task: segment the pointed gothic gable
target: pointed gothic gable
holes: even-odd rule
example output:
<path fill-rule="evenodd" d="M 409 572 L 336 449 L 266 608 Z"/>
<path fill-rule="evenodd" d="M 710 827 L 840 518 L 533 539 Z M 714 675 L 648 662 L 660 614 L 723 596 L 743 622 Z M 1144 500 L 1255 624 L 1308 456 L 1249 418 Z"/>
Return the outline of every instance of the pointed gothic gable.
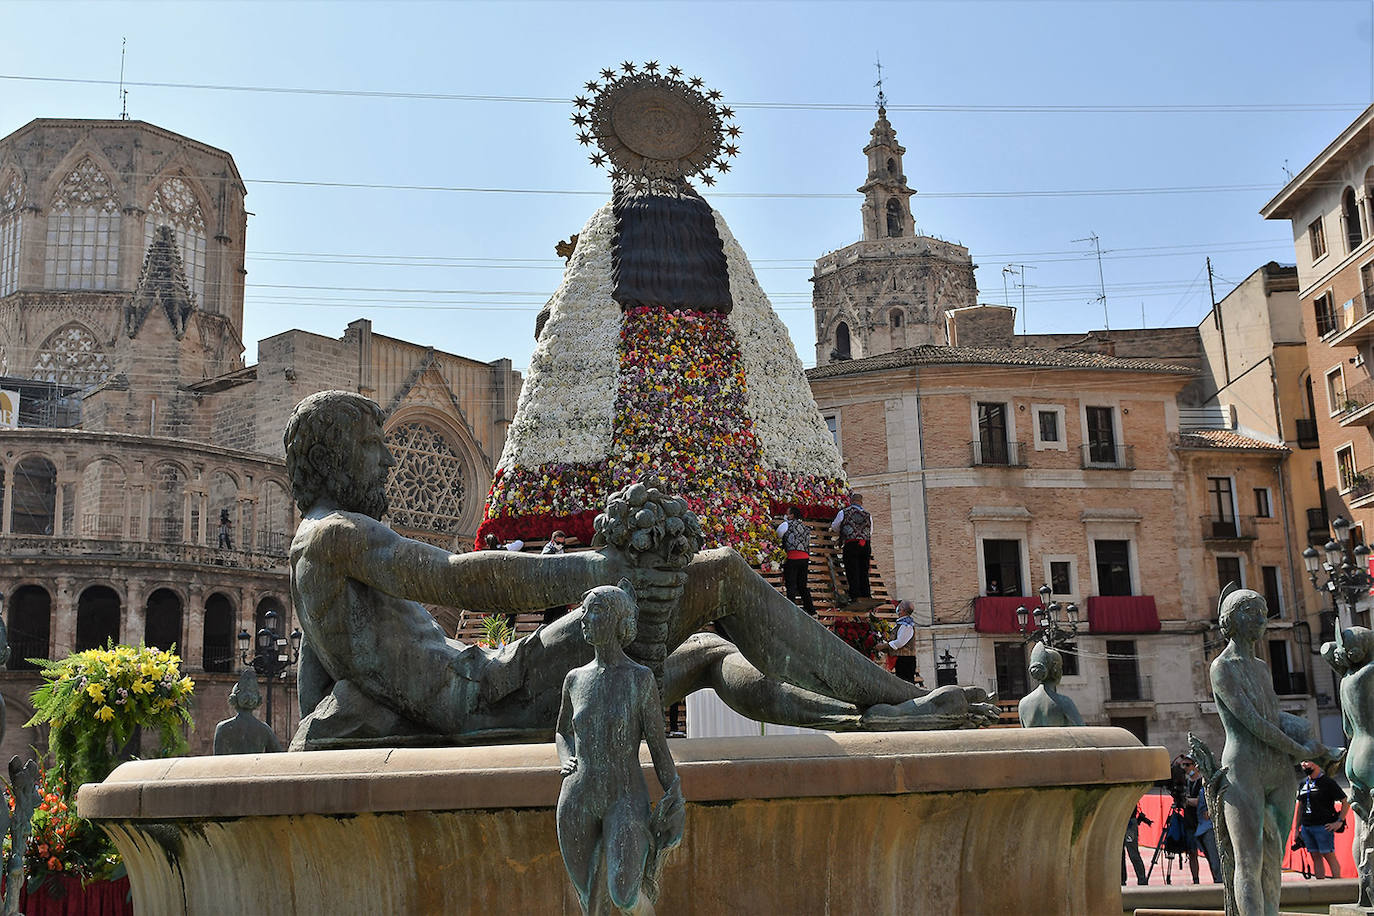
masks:
<path fill-rule="evenodd" d="M 138 284 L 126 312 L 126 330 L 130 339 L 137 335 L 149 313 L 156 306 L 161 306 L 178 340 L 184 338 L 189 318 L 196 306 L 194 296 L 189 289 L 174 231 L 169 226 L 159 226 L 149 246 Z"/>
<path fill-rule="evenodd" d="M 422 406 L 442 409 L 451 408 L 453 414 L 476 445 L 478 441 L 470 423 L 451 388 L 441 371 L 437 354 L 431 349 L 421 363 L 410 374 L 385 409 L 386 416 L 390 417 L 403 408 L 413 406 Z"/>

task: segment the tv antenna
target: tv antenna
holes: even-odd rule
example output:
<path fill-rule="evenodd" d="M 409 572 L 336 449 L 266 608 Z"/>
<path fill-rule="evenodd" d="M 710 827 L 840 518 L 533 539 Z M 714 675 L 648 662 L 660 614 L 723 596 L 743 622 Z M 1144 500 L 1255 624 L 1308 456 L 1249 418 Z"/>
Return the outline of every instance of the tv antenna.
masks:
<path fill-rule="evenodd" d="M 877 107 L 881 109 L 885 108 L 886 98 L 883 88 L 883 84 L 882 67 L 879 54 L 875 51 L 875 64 L 878 76 L 877 82 L 874 84 L 878 91 L 877 96 Z"/>
<path fill-rule="evenodd" d="M 119 88 L 121 103 L 121 107 L 120 120 L 128 120 L 127 101 L 128 92 L 124 88 L 125 62 L 127 37 L 121 37 L 121 59 Z"/>
<path fill-rule="evenodd" d="M 1026 312 L 1026 287 L 1024 269 L 1037 269 L 1034 265 L 1030 265 L 1014 263 L 1010 263 L 1002 270 L 1004 286 L 1004 301 L 1006 294 L 1006 283 L 1007 275 L 1010 274 L 1015 278 L 1014 282 L 1021 288 L 1021 302 L 1022 334 L 1027 335 Z"/>
<path fill-rule="evenodd" d="M 1285 158 L 1282 168 L 1285 174 L 1287 182 L 1291 182 L 1294 176 L 1289 166 L 1289 160 Z"/>
<path fill-rule="evenodd" d="M 1089 237 L 1073 240 L 1074 243 L 1092 242 L 1096 256 L 1099 276 L 1099 287 L 1100 293 L 1097 301 L 1101 303 L 1104 315 L 1104 330 L 1110 330 L 1107 302 L 1102 265 L 1102 255 L 1099 238 L 1094 231 Z"/>

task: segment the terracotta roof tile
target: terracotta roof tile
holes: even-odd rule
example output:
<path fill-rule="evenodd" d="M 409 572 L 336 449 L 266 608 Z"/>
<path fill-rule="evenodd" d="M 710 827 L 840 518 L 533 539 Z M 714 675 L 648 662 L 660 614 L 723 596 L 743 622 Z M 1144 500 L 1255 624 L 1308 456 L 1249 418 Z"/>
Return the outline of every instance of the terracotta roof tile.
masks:
<path fill-rule="evenodd" d="M 1180 438 L 1180 449 L 1216 449 L 1258 451 L 1281 453 L 1290 451 L 1285 446 L 1242 435 L 1232 430 L 1218 429 L 1192 429 L 1182 431 Z"/>
<path fill-rule="evenodd" d="M 960 347 L 925 345 L 870 357 L 837 362 L 807 370 L 807 378 L 815 380 L 918 365 L 994 365 L 1018 367 L 1065 369 L 1091 369 L 1189 376 L 1198 374 L 1193 368 L 1154 360 L 1121 358 L 1070 350 L 1006 347 Z"/>

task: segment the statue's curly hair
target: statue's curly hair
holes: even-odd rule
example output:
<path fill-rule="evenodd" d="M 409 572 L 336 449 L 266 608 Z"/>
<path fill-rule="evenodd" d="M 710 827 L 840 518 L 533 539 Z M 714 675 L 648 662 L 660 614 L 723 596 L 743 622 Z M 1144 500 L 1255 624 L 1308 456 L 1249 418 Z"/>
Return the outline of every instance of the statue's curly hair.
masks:
<path fill-rule="evenodd" d="M 288 421 L 283 437 L 287 468 L 295 501 L 303 513 L 324 496 L 332 496 L 362 512 L 354 491 L 357 485 L 351 474 L 350 459 L 358 446 L 353 434 L 362 420 L 369 416 L 381 426 L 385 414 L 376 403 L 359 394 L 341 390 L 329 390 L 310 395 L 297 404 Z"/>

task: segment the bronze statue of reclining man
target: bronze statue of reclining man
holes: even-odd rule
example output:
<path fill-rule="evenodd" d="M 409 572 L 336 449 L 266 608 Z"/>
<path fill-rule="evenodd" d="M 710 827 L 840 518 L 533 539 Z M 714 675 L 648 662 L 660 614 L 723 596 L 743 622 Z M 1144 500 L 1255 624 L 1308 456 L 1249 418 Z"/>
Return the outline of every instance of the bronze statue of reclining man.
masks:
<path fill-rule="evenodd" d="M 303 516 L 290 551 L 292 602 L 305 636 L 298 673 L 302 722 L 292 749 L 397 743 L 471 743 L 507 740 L 551 740 L 557 719 L 562 683 L 567 672 L 593 658 L 576 615 L 570 615 L 495 650 L 448 639 L 420 602 L 512 613 L 576 603 L 592 588 L 629 578 L 641 600 L 639 635 L 628 653 L 654 671 L 669 704 L 702 687 L 712 687 L 737 712 L 759 720 L 839 730 L 892 730 L 967 727 L 995 721 L 999 711 L 980 688 L 945 687 L 931 692 L 902 681 L 862 656 L 783 597 L 731 547 L 700 551 L 700 529 L 683 501 L 640 483 L 613 495 L 597 524 L 599 550 L 541 556 L 487 550 L 457 555 L 397 534 L 379 520 L 386 510 L 385 482 L 393 460 L 384 443 L 381 409 L 360 395 L 335 390 L 310 396 L 297 405 L 284 436 L 292 489 Z M 709 622 L 719 635 L 698 633 Z"/>

